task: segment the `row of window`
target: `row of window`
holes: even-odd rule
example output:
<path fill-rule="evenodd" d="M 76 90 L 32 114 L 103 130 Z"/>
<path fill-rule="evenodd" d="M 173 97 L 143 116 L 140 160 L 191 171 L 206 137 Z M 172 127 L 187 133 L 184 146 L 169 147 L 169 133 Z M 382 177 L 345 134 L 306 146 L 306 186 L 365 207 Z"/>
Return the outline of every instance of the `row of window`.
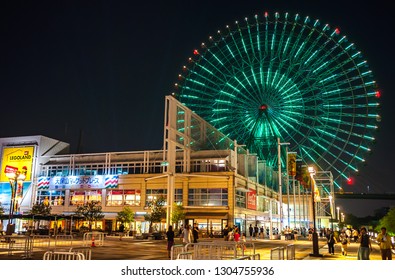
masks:
<path fill-rule="evenodd" d="M 228 206 L 228 190 L 224 188 L 222 189 L 190 189 L 188 192 L 188 205 L 193 206 Z M 105 205 L 108 206 L 141 206 L 141 190 L 120 190 L 107 190 Z M 69 205 L 83 205 L 90 201 L 97 201 L 102 202 L 102 190 L 69 190 Z M 53 206 L 60 206 L 65 204 L 66 191 L 39 190 L 37 196 L 36 203 L 42 203 Z M 167 201 L 167 189 L 147 189 L 145 205 L 146 205 L 162 196 Z M 182 203 L 182 198 L 183 194 L 182 189 L 175 189 L 174 201 L 177 203 Z"/>
<path fill-rule="evenodd" d="M 116 175 L 139 174 L 147 173 L 147 168 L 148 168 L 149 173 L 163 173 L 163 166 L 161 165 L 162 161 L 156 161 L 158 162 L 153 162 L 147 167 L 144 167 L 143 162 L 126 163 L 113 165 L 108 169 L 103 164 L 89 165 L 78 166 L 72 169 L 71 170 L 70 165 L 43 166 L 40 172 L 40 176 L 54 177 L 55 176 L 68 176 L 72 175 L 77 176 L 92 176 L 110 174 Z M 212 160 L 196 160 L 191 162 L 193 171 L 198 172 L 204 172 L 225 171 L 227 163 L 226 160 L 210 159 Z M 181 164 L 176 167 L 181 167 Z"/>

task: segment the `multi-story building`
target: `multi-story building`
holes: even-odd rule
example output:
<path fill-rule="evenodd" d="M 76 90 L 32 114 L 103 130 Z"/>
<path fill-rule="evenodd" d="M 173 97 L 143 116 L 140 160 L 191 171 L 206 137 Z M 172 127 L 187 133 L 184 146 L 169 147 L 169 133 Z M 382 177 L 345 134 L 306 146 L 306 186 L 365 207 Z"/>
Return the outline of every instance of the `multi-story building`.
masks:
<path fill-rule="evenodd" d="M 0 191 L 2 204 L 6 210 L 3 217 L 8 215 L 7 202 L 11 201 L 10 185 L 7 177 L 3 176 L 6 166 L 13 166 L 20 169 L 26 165 L 31 173 L 24 179 L 22 193 L 17 193 L 18 208 L 14 208 L 16 213 L 27 213 L 35 203 L 45 203 L 52 207 L 52 214 L 68 216 L 74 214 L 77 207 L 93 200 L 101 202 L 104 219 L 95 223 L 92 228 L 102 229 L 108 232 L 117 230 L 119 225 L 116 219 L 117 213 L 127 206 L 135 212 L 135 220 L 131 225 L 131 230 L 142 233 L 148 231 L 148 223 L 144 218 L 150 202 L 162 196 L 166 201 L 167 218 L 155 225 L 157 230 L 165 230 L 170 223 L 174 203 L 182 205 L 186 216 L 180 223 L 198 224 L 202 234 L 219 235 L 226 224 L 230 226 L 236 225 L 245 233 L 250 224 L 262 227 L 272 235 L 285 226 L 300 227 L 308 227 L 311 215 L 309 195 L 301 191 L 297 183 L 298 192 L 278 193 L 279 179 L 288 183 L 288 176 L 279 176 L 277 172 L 232 140 L 223 135 L 169 95 L 166 99 L 164 134 L 164 149 L 155 151 L 119 152 L 83 154 L 67 154 L 68 144 L 41 136 L 6 138 L 0 139 L 2 147 L 2 178 Z M 85 224 L 71 219 L 56 221 L 67 231 Z M 23 162 L 10 162 L 9 157 L 16 153 L 21 153 L 13 159 Z M 24 221 L 20 220 L 16 228 L 21 231 Z"/>

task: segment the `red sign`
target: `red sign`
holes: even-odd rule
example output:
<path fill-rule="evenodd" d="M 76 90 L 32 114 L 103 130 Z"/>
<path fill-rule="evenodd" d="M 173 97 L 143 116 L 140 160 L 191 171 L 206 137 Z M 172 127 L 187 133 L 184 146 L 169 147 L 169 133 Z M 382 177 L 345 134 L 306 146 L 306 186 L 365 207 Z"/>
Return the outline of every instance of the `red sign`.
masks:
<path fill-rule="evenodd" d="M 251 189 L 249 190 L 251 191 L 247 192 L 247 209 L 249 209 L 256 210 L 257 206 L 256 199 L 256 191 Z"/>
<path fill-rule="evenodd" d="M 7 173 L 15 173 L 19 170 L 17 169 L 19 168 L 8 165 L 6 165 L 5 170 L 4 172 Z"/>

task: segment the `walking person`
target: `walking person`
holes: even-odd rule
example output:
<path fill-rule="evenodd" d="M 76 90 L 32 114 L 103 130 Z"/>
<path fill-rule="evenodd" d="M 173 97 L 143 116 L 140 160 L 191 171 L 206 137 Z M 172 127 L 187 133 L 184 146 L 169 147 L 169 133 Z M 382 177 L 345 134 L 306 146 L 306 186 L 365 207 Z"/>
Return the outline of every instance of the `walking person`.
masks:
<path fill-rule="evenodd" d="M 329 229 L 328 229 L 326 237 L 327 238 L 328 250 L 329 254 L 334 255 L 334 244 L 336 243 L 336 239 L 335 239 L 333 231 L 332 231 Z"/>
<path fill-rule="evenodd" d="M 182 233 L 183 241 L 184 244 L 187 244 L 192 242 L 192 230 L 191 230 L 189 225 L 187 223 L 184 228 Z"/>
<path fill-rule="evenodd" d="M 350 242 L 350 241 L 345 231 L 343 229 L 339 235 L 339 240 L 341 244 L 342 255 L 347 256 L 348 245 Z"/>
<path fill-rule="evenodd" d="M 381 229 L 381 233 L 378 234 L 377 239 L 377 240 L 379 244 L 381 255 L 382 260 L 392 260 L 392 254 L 391 249 L 394 249 L 394 244 L 392 244 L 391 237 L 388 233 L 387 234 L 386 227 L 382 227 Z"/>
<path fill-rule="evenodd" d="M 239 242 L 240 240 L 240 233 L 238 228 L 236 228 L 234 234 L 234 240 L 235 242 Z"/>
<path fill-rule="evenodd" d="M 257 225 L 257 223 L 254 228 L 254 237 L 256 241 L 257 239 L 257 238 L 259 234 L 259 229 Z"/>
<path fill-rule="evenodd" d="M 253 224 L 250 224 L 249 229 L 250 240 L 252 240 L 253 235 L 254 231 L 254 229 L 252 225 Z"/>
<path fill-rule="evenodd" d="M 121 225 L 119 227 L 119 240 L 122 241 L 122 237 L 124 236 L 125 227 L 123 223 L 121 223 Z"/>
<path fill-rule="evenodd" d="M 223 233 L 224 241 L 228 241 L 229 240 L 229 236 L 228 235 L 230 230 L 228 225 L 227 224 L 223 230 Z"/>
<path fill-rule="evenodd" d="M 370 237 L 367 233 L 366 228 L 364 227 L 362 227 L 360 231 L 359 239 L 360 245 L 358 251 L 358 260 L 369 260 L 370 258 L 370 253 L 373 249 L 372 248 Z"/>
<path fill-rule="evenodd" d="M 167 244 L 168 258 L 171 258 L 171 248 L 172 248 L 174 244 L 174 240 L 175 234 L 173 230 L 173 227 L 171 226 L 169 226 L 167 233 L 166 231 L 167 240 Z"/>
<path fill-rule="evenodd" d="M 198 223 L 194 223 L 193 232 L 192 230 L 193 239 L 193 243 L 197 243 L 197 242 L 199 231 L 197 224 Z"/>

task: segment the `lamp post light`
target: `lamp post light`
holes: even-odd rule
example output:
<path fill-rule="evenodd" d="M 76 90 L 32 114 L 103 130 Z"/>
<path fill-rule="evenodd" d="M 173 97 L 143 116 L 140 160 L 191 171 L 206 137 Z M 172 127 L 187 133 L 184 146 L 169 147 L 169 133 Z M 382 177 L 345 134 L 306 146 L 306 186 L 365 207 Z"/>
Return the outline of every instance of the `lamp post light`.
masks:
<path fill-rule="evenodd" d="M 330 207 L 331 224 L 331 228 L 332 232 L 334 230 L 333 221 L 334 220 L 333 213 L 333 206 L 332 208 L 333 199 L 332 195 L 329 195 Z"/>
<path fill-rule="evenodd" d="M 277 142 L 278 160 L 278 169 L 279 193 L 280 211 L 280 232 L 282 231 L 283 227 L 283 208 L 282 191 L 282 187 L 281 160 L 281 146 L 284 145 L 289 145 L 291 144 L 287 142 L 282 144 L 279 137 L 277 137 Z M 289 205 L 289 200 L 288 203 Z"/>
<path fill-rule="evenodd" d="M 322 254 L 319 254 L 318 234 L 317 232 L 316 225 L 315 200 L 314 193 L 314 191 L 315 185 L 313 176 L 315 175 L 315 169 L 309 165 L 308 170 L 310 174 L 310 184 L 311 192 L 312 206 L 313 226 L 312 242 L 313 244 L 313 253 L 310 254 L 310 256 L 317 257 L 322 257 Z"/>
<path fill-rule="evenodd" d="M 7 165 L 5 174 L 9 181 L 11 189 L 10 207 L 9 212 L 9 217 L 7 227 L 7 235 L 11 235 L 15 230 L 15 224 L 13 224 L 13 216 L 15 211 L 18 211 L 19 205 L 18 206 L 18 201 L 16 201 L 16 195 L 19 190 L 17 189 L 19 188 L 23 188 L 23 182 L 26 178 L 26 168 L 22 168 L 22 172 L 18 170 L 18 168 L 8 166 Z"/>

